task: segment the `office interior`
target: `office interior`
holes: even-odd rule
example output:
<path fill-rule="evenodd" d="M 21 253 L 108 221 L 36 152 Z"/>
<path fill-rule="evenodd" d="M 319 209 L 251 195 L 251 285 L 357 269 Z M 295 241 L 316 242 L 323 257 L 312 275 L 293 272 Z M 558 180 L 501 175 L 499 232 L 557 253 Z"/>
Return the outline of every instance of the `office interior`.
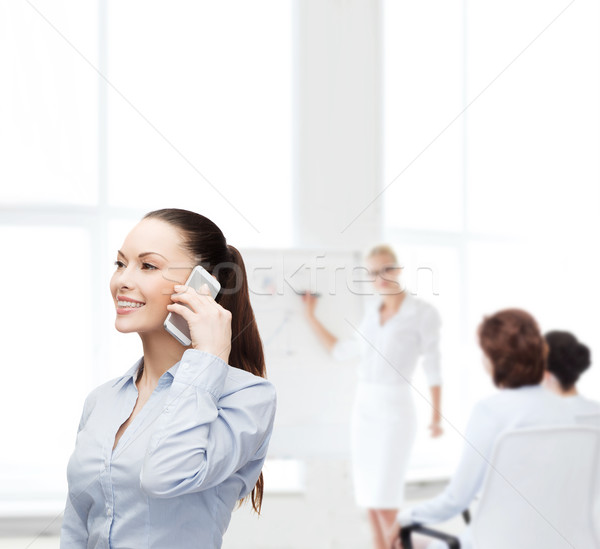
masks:
<path fill-rule="evenodd" d="M 66 470 L 85 396 L 98 385 L 125 372 L 140 356 L 139 338 L 116 332 L 108 284 L 119 244 L 146 212 L 165 207 L 190 208 L 214 220 L 245 257 L 267 357 L 267 373 L 278 389 L 279 401 L 273 439 L 265 467 L 265 500 L 260 518 L 246 504 L 235 510 L 223 545 L 224 549 L 323 549 L 368 547 L 371 539 L 365 512 L 354 504 L 348 438 L 357 361 L 335 362 L 306 327 L 299 292 L 321 292 L 318 312 L 341 337 L 350 337 L 372 295 L 359 270 L 370 247 L 385 242 L 397 251 L 407 292 L 434 305 L 441 314 L 444 436 L 431 440 L 426 429 L 431 407 L 424 374 L 419 368 L 413 382 L 419 425 L 407 481 L 407 504 L 427 499 L 443 490 L 459 458 L 466 420 L 475 402 L 497 391 L 483 368 L 475 331 L 483 316 L 510 306 L 531 311 L 543 330 L 570 330 L 592 350 L 592 366 L 578 385 L 583 395 L 600 401 L 599 273 L 600 197 L 600 8 L 596 2 L 524 1 L 297 0 L 130 2 L 56 0 L 50 4 L 9 0 L 0 5 L 1 139 L 0 231 L 3 355 L 0 407 L 4 435 L 0 463 L 0 548 L 56 549 L 67 489 Z M 463 527 L 459 519 L 442 526 L 457 533 Z M 265 298 L 264 285 L 273 282 L 275 290 Z"/>

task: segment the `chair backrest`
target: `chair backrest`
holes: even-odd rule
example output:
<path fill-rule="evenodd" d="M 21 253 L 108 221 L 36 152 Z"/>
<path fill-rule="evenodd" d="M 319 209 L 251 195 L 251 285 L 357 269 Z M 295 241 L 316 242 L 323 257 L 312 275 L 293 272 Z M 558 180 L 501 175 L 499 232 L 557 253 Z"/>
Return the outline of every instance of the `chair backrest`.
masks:
<path fill-rule="evenodd" d="M 600 413 L 587 413 L 589 414 L 584 414 L 576 416 L 577 423 L 581 424 L 594 426 L 600 428 Z"/>
<path fill-rule="evenodd" d="M 495 444 L 483 487 L 478 510 L 473 519 L 472 526 L 473 545 L 475 549 L 529 549 L 533 548 L 556 549 L 584 549 L 600 548 L 600 535 L 594 523 L 594 516 L 600 467 L 600 429 L 580 424 L 514 430 L 501 435 Z"/>

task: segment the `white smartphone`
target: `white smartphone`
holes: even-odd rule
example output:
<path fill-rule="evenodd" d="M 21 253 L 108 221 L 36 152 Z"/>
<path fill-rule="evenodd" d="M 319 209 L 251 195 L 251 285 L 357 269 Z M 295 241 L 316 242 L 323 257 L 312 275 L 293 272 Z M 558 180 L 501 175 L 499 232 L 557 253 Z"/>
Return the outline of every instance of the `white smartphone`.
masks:
<path fill-rule="evenodd" d="M 181 343 L 185 346 L 191 345 L 191 339 L 188 322 L 180 314 L 169 312 L 164 322 L 164 328 Z M 221 288 L 220 282 L 201 266 L 197 264 L 192 271 L 185 284 L 197 291 L 205 282 L 209 288 L 211 296 L 215 299 Z"/>

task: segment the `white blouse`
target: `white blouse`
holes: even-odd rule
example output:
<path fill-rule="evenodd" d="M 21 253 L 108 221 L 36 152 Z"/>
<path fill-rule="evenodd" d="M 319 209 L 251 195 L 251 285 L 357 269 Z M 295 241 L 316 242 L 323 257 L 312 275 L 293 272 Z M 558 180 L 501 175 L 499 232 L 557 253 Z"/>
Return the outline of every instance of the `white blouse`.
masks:
<path fill-rule="evenodd" d="M 572 396 L 563 397 L 569 407 L 570 407 L 575 416 L 585 416 L 595 414 L 600 414 L 600 402 L 595 401 L 584 397 L 580 395 L 574 395 Z"/>
<path fill-rule="evenodd" d="M 496 438 L 506 430 L 539 425 L 547 425 L 573 423 L 573 415 L 564 399 L 538 385 L 511 389 L 502 389 L 496 394 L 477 403 L 472 412 L 464 435 L 465 441 L 460 462 L 446 489 L 437 497 L 400 512 L 397 517 L 400 527 L 415 523 L 424 524 L 433 524 L 445 521 L 463 512 L 470 504 L 482 487 Z"/>
<path fill-rule="evenodd" d="M 353 338 L 336 342 L 332 350 L 333 356 L 337 361 L 362 356 L 358 369 L 358 382 L 402 385 L 410 382 L 418 363 L 419 357 L 423 356 L 423 366 L 430 386 L 441 385 L 440 356 L 439 350 L 441 319 L 439 313 L 432 305 L 407 293 L 398 311 L 381 326 L 379 311 L 382 301 L 381 299 L 369 304 L 364 317 Z"/>

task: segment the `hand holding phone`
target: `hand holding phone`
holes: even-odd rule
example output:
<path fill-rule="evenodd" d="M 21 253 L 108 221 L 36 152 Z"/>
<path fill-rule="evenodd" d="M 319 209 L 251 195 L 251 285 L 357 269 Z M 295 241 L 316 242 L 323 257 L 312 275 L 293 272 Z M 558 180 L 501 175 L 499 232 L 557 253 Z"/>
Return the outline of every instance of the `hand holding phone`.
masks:
<path fill-rule="evenodd" d="M 184 346 L 189 346 L 192 342 L 188 321 L 179 314 L 170 311 L 164 322 L 164 328 Z M 217 296 L 221 288 L 220 282 L 200 265 L 196 265 L 192 271 L 185 284 L 197 292 L 203 284 L 207 284 L 213 299 Z M 191 309 L 187 304 L 181 304 Z"/>

